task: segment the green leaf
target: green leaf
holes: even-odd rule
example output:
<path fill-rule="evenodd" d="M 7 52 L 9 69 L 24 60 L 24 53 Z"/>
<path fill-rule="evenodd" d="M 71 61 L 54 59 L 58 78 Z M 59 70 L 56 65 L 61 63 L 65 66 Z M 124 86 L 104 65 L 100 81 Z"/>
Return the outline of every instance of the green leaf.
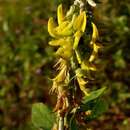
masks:
<path fill-rule="evenodd" d="M 92 120 L 98 117 L 102 114 L 107 111 L 108 107 L 108 104 L 103 100 L 97 100 L 94 105 L 90 107 L 91 112 L 92 111 L 91 115 L 86 117 L 86 120 Z"/>
<path fill-rule="evenodd" d="M 43 128 L 45 130 L 50 130 L 51 129 L 53 125 L 55 120 L 55 116 L 47 106 L 41 103 L 35 103 L 37 104 L 33 104 L 32 109 L 32 121 L 33 125 L 37 128 Z"/>
<path fill-rule="evenodd" d="M 73 115 L 70 120 L 70 130 L 78 130 L 78 127 L 76 123 L 75 116 L 76 115 Z"/>
<path fill-rule="evenodd" d="M 85 104 L 90 101 L 93 100 L 97 99 L 99 97 L 103 94 L 106 89 L 106 87 L 99 89 L 90 93 L 89 95 L 84 97 L 82 102 Z"/>

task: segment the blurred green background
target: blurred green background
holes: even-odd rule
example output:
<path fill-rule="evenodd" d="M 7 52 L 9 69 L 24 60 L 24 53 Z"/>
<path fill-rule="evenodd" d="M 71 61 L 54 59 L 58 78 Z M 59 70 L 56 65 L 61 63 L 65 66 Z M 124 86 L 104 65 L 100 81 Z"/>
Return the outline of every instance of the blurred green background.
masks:
<path fill-rule="evenodd" d="M 51 86 L 51 81 L 50 79 L 55 73 L 52 66 L 53 66 L 55 62 L 53 54 L 54 50 L 48 44 L 50 37 L 47 31 L 47 21 L 50 16 L 56 17 L 56 9 L 58 4 L 62 2 L 66 5 L 66 9 L 73 1 L 71 0 L 10 0 L 0 0 L 0 130 L 29 130 L 28 123 L 30 119 L 31 109 L 32 103 L 38 102 L 42 102 L 54 107 L 55 101 L 54 95 L 49 96 L 48 92 Z M 104 98 L 109 105 L 108 111 L 102 116 L 96 120 L 88 123 L 88 127 L 94 130 L 130 130 L 130 59 L 130 12 L 130 0 L 124 0 L 120 1 L 116 0 L 100 0 L 101 3 L 97 5 L 96 9 L 94 9 L 94 15 L 96 23 L 100 33 L 100 39 L 104 47 L 99 54 L 99 58 L 96 63 L 100 63 L 99 70 L 95 75 L 95 82 L 91 85 L 96 88 L 100 87 L 107 86 L 107 91 Z"/>

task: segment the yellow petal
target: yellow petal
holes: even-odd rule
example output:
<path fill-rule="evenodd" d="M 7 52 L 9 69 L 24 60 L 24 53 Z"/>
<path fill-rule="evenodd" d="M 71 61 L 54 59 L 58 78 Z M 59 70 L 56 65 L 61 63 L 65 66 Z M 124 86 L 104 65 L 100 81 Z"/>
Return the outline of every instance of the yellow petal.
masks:
<path fill-rule="evenodd" d="M 62 31 L 58 31 L 57 33 L 61 36 L 71 36 L 72 35 L 74 31 L 73 28 L 73 24 L 76 18 L 76 15 L 74 14 L 71 21 L 69 21 L 69 24 L 65 27 L 64 27 Z"/>
<path fill-rule="evenodd" d="M 95 65 L 87 62 L 85 61 L 83 61 L 81 65 L 81 67 L 83 70 L 87 70 L 96 71 L 97 70 Z"/>
<path fill-rule="evenodd" d="M 62 70 L 66 65 L 67 67 L 67 61 L 62 58 L 60 58 L 54 66 L 54 68 L 58 69 L 56 70 Z"/>
<path fill-rule="evenodd" d="M 77 77 L 82 77 L 86 74 L 84 72 L 86 71 L 84 71 L 80 68 L 79 68 L 75 70 L 75 73 Z"/>
<path fill-rule="evenodd" d="M 87 85 L 88 81 L 86 81 L 82 78 L 77 77 L 77 80 L 79 84 L 79 86 L 81 90 L 85 95 L 89 95 L 86 88 L 86 83 Z"/>
<path fill-rule="evenodd" d="M 61 46 L 66 44 L 66 39 L 63 38 L 58 40 L 53 40 L 49 42 L 49 45 L 54 46 Z"/>
<path fill-rule="evenodd" d="M 74 36 L 75 36 L 74 42 L 73 49 L 76 49 L 78 46 L 80 39 L 82 35 L 81 31 L 77 31 Z"/>
<path fill-rule="evenodd" d="M 63 68 L 62 69 L 59 73 L 53 80 L 54 81 L 58 83 L 63 82 L 65 80 L 67 72 L 67 66 L 63 66 L 65 67 Z"/>
<path fill-rule="evenodd" d="M 82 26 L 81 30 L 82 28 L 82 32 L 85 32 L 87 21 L 86 13 L 84 12 L 83 11 L 84 18 Z"/>
<path fill-rule="evenodd" d="M 73 52 L 72 47 L 72 43 L 70 42 L 66 42 L 66 45 L 62 46 L 57 50 L 56 55 L 58 55 L 58 56 L 63 58 L 67 60 L 70 59 L 71 55 L 72 57 Z"/>
<path fill-rule="evenodd" d="M 93 22 L 92 25 L 93 30 L 92 37 L 92 41 L 95 43 L 99 36 L 98 30 L 95 24 Z"/>
<path fill-rule="evenodd" d="M 75 6 L 73 5 L 72 5 L 69 10 L 68 12 L 67 10 L 66 17 L 70 17 L 72 14 L 73 16 L 73 14 L 75 10 Z"/>
<path fill-rule="evenodd" d="M 103 46 L 101 44 L 97 43 L 93 43 L 93 50 L 91 56 L 90 55 L 89 62 L 90 62 L 94 61 L 97 57 L 98 55 L 98 50 Z"/>
<path fill-rule="evenodd" d="M 54 81 L 53 80 L 53 84 L 52 87 L 49 92 L 51 94 L 55 92 L 55 94 L 58 90 L 58 83 Z"/>
<path fill-rule="evenodd" d="M 56 23 L 55 23 L 53 18 L 51 18 L 53 17 L 49 18 L 48 25 L 48 31 L 51 36 L 55 38 L 58 37 L 55 31 Z"/>
<path fill-rule="evenodd" d="M 89 62 L 92 62 L 97 58 L 98 54 L 94 51 L 93 51 L 89 59 Z"/>
<path fill-rule="evenodd" d="M 82 78 L 77 78 L 80 85 L 86 85 L 88 81 L 86 81 Z"/>
<path fill-rule="evenodd" d="M 98 51 L 101 47 L 102 49 L 102 45 L 98 43 L 94 43 L 93 45 L 93 49 L 95 52 L 99 52 Z"/>
<path fill-rule="evenodd" d="M 59 26 L 63 21 L 64 19 L 63 7 L 61 3 L 58 7 L 57 12 L 57 16 Z"/>
<path fill-rule="evenodd" d="M 73 26 L 75 30 L 79 30 L 83 32 L 85 31 L 86 25 L 86 15 L 85 11 L 81 12 L 80 14 L 76 19 Z"/>
<path fill-rule="evenodd" d="M 77 60 L 80 65 L 82 61 L 81 60 L 81 56 L 78 50 L 75 50 Z"/>
<path fill-rule="evenodd" d="M 55 28 L 56 32 L 60 32 L 59 33 L 62 31 L 67 27 L 70 22 L 69 21 L 65 21 L 63 22 L 58 26 Z"/>

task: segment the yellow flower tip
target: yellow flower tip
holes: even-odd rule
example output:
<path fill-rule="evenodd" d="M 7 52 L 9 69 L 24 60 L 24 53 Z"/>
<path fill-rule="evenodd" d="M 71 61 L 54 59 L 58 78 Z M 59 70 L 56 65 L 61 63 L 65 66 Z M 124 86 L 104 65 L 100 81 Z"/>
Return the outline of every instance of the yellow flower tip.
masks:
<path fill-rule="evenodd" d="M 58 10 L 62 9 L 60 10 L 62 10 L 63 5 L 61 3 L 58 7 Z"/>
<path fill-rule="evenodd" d="M 76 30 L 76 31 L 81 29 L 81 23 L 82 25 L 83 16 L 81 12 L 80 15 L 79 14 L 75 21 L 73 25 L 74 30 Z"/>
<path fill-rule="evenodd" d="M 75 50 L 76 57 L 79 64 L 81 64 L 82 60 L 81 62 L 81 56 L 78 50 Z"/>
<path fill-rule="evenodd" d="M 84 19 L 83 18 L 82 30 L 81 28 L 82 32 L 85 32 L 87 22 L 87 18 L 86 13 L 87 12 L 83 11 L 83 15 Z"/>
<path fill-rule="evenodd" d="M 92 22 L 92 26 L 93 30 L 92 39 L 93 42 L 97 42 L 96 41 L 99 37 L 99 33 L 97 28 L 95 24 Z"/>
<path fill-rule="evenodd" d="M 54 29 L 55 29 L 56 25 L 56 23 L 54 21 L 53 17 L 50 17 L 48 21 L 48 31 L 51 36 L 55 38 L 56 36 L 57 38 L 57 36 Z"/>
<path fill-rule="evenodd" d="M 82 11 L 78 16 L 75 21 L 73 26 L 74 30 L 77 30 L 75 31 L 79 30 L 83 32 L 85 32 L 87 19 L 86 12 L 84 11 Z"/>
<path fill-rule="evenodd" d="M 77 77 L 77 80 L 81 91 L 86 95 L 88 95 L 87 89 L 86 88 L 86 83 L 87 85 L 88 81 L 86 81 L 82 78 L 81 77 Z"/>
<path fill-rule="evenodd" d="M 64 18 L 63 8 L 62 4 L 60 4 L 57 9 L 57 16 L 58 24 L 61 24 L 63 22 Z"/>
<path fill-rule="evenodd" d="M 96 56 L 94 55 L 96 54 L 92 54 L 89 59 L 89 62 L 93 62 Z"/>
<path fill-rule="evenodd" d="M 55 40 L 50 41 L 48 44 L 52 46 L 61 46 L 66 44 L 66 39 L 62 38 L 61 39 Z"/>
<path fill-rule="evenodd" d="M 76 37 L 81 37 L 81 33 L 82 35 L 81 31 L 77 31 L 74 35 Z"/>
<path fill-rule="evenodd" d="M 65 80 L 67 72 L 67 67 L 65 65 L 60 72 L 58 74 L 53 80 L 54 81 L 57 83 L 63 82 Z"/>
<path fill-rule="evenodd" d="M 77 31 L 74 35 L 75 36 L 73 48 L 75 50 L 78 46 L 78 44 L 82 35 L 81 31 Z"/>
<path fill-rule="evenodd" d="M 77 79 L 79 83 L 79 85 L 85 85 L 89 82 L 87 81 L 86 81 L 82 78 L 77 77 Z"/>
<path fill-rule="evenodd" d="M 58 89 L 58 85 L 54 80 L 53 83 L 52 87 L 49 92 L 49 94 L 56 93 L 57 93 Z"/>
<path fill-rule="evenodd" d="M 83 61 L 81 65 L 81 68 L 84 70 L 88 70 L 89 72 L 89 70 L 93 71 L 97 71 L 97 69 L 95 65 L 91 63 Z"/>
<path fill-rule="evenodd" d="M 102 46 L 100 43 L 94 43 L 93 46 L 93 51 L 96 53 L 98 53 L 99 49 L 103 47 Z"/>

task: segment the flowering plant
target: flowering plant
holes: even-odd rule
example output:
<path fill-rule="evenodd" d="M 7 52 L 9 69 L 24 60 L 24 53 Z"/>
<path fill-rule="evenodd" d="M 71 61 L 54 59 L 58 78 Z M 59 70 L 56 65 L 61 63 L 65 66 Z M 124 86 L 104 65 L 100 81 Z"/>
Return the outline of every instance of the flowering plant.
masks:
<path fill-rule="evenodd" d="M 106 88 L 102 88 L 98 90 L 90 92 L 87 86 L 89 87 L 89 82 L 94 79 L 92 75 L 97 69 L 95 62 L 98 57 L 98 52 L 102 45 L 98 42 L 99 36 L 98 30 L 96 26 L 91 17 L 91 12 L 85 7 L 90 6 L 95 7 L 96 3 L 92 0 L 83 1 L 75 0 L 74 3 L 67 12 L 64 11 L 62 3 L 57 7 L 57 23 L 52 16 L 48 21 L 48 31 L 52 39 L 49 43 L 49 45 L 54 47 L 57 49 L 55 55 L 58 60 L 54 67 L 55 67 L 58 72 L 55 78 L 52 79 L 53 83 L 50 93 L 57 93 L 57 102 L 55 108 L 52 110 L 56 113 L 55 117 L 57 120 L 54 124 L 52 129 L 55 130 L 60 129 L 58 130 L 69 129 L 77 129 L 77 125 L 80 124 L 85 125 L 87 120 L 92 119 L 100 115 L 106 109 L 98 110 L 98 109 L 105 104 L 98 99 L 102 94 Z"/>

